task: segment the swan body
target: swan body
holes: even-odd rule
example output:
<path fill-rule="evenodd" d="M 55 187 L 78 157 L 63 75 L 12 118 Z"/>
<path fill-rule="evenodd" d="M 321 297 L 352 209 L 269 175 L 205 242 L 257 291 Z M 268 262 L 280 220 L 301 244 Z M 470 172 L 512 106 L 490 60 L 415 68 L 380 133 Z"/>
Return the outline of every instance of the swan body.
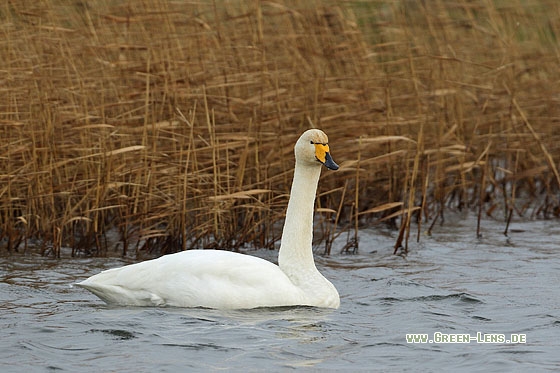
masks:
<path fill-rule="evenodd" d="M 75 285 L 89 290 L 107 303 L 116 305 L 149 306 L 203 307 L 218 309 L 247 309 L 261 307 L 292 306 L 302 305 L 338 309 L 340 302 L 337 290 L 316 268 L 313 257 L 312 246 L 314 201 L 322 164 L 333 170 L 339 169 L 330 156 L 327 136 L 321 130 L 314 129 L 304 132 L 295 145 L 296 163 L 290 198 L 286 215 L 277 265 L 258 257 L 220 250 L 191 250 L 164 256 L 156 259 L 104 271 Z"/>

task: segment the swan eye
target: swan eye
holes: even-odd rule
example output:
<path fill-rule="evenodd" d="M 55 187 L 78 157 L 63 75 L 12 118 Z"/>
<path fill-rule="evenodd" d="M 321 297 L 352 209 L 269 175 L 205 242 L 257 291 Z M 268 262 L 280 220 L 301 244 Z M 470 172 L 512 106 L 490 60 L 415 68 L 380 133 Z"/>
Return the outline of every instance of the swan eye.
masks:
<path fill-rule="evenodd" d="M 313 144 L 311 145 L 316 144 L 312 141 L 310 141 L 310 144 Z"/>

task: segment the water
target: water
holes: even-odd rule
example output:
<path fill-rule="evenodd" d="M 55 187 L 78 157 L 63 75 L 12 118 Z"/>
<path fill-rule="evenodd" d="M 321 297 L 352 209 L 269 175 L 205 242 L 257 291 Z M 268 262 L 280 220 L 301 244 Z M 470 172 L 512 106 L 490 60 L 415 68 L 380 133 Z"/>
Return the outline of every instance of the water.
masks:
<path fill-rule="evenodd" d="M 315 370 L 433 371 L 452 367 L 455 371 L 551 371 L 560 369 L 560 227 L 557 221 L 517 222 L 508 238 L 502 235 L 503 225 L 486 221 L 483 238 L 476 238 L 473 219 L 457 219 L 437 228 L 432 237 L 423 236 L 420 244 L 412 244 L 407 257 L 391 255 L 394 233 L 381 230 L 361 231 L 360 253 L 356 255 L 335 254 L 328 258 L 317 257 L 317 266 L 337 287 L 341 296 L 340 310 L 324 310 L 304 307 L 239 311 L 223 311 L 195 309 L 108 307 L 85 290 L 68 286 L 101 270 L 125 264 L 121 259 L 69 259 L 55 260 L 33 256 L 0 258 L 0 372 L 38 371 L 113 371 L 126 372 L 149 371 L 274 371 L 304 368 Z M 429 343 L 407 343 L 406 334 L 423 333 L 433 340 L 437 332 L 447 334 L 488 335 L 492 333 L 502 334 L 509 339 L 512 333 L 526 336 L 526 343 Z M 263 251 L 256 254 L 273 259 L 276 253 Z"/>

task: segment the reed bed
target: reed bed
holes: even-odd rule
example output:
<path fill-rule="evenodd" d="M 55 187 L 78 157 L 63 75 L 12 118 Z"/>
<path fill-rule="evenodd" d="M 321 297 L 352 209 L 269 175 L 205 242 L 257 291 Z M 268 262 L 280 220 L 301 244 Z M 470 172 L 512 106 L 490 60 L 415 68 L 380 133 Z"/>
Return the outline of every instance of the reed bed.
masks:
<path fill-rule="evenodd" d="M 342 165 L 338 172 L 323 172 L 318 192 L 316 241 L 329 254 L 334 237 L 347 237 L 346 251 L 358 249 L 357 229 L 384 221 L 399 231 L 394 250 L 407 249 L 409 240 L 434 231 L 449 209 L 470 209 L 503 221 L 506 234 L 511 218 L 552 218 L 560 214 L 558 161 L 560 157 L 560 4 L 557 0 L 360 1 L 296 0 L 187 2 L 160 0 L 121 2 L 105 0 L 75 1 L 5 1 L 0 10 L 0 244 L 4 252 L 33 250 L 60 257 L 62 248 L 71 248 L 71 255 L 155 255 L 187 249 L 212 247 L 237 250 L 243 247 L 273 248 L 278 244 L 293 171 L 293 143 L 309 127 L 323 128 L 329 136 L 334 159 Z"/>

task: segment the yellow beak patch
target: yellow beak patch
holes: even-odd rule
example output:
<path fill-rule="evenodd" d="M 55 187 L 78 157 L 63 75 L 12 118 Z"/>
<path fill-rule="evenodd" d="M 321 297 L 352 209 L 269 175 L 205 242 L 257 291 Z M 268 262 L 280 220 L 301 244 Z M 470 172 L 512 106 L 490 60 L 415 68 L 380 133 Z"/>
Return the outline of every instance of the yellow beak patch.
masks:
<path fill-rule="evenodd" d="M 329 151 L 329 147 L 328 144 L 314 144 L 315 146 L 315 153 L 316 157 L 320 162 L 324 164 L 326 161 L 326 155 Z"/>

